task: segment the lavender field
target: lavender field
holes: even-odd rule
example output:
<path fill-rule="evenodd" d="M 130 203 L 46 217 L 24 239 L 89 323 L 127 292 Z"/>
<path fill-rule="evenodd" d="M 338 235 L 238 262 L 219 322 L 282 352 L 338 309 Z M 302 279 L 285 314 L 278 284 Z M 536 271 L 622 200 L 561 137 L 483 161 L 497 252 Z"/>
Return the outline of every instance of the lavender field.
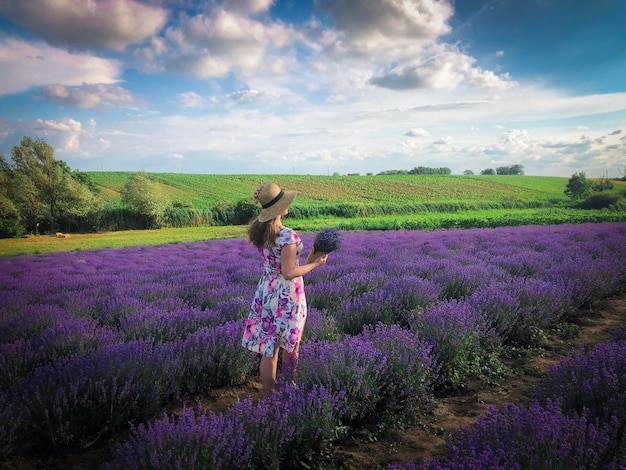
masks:
<path fill-rule="evenodd" d="M 255 247 L 240 239 L 0 258 L 0 456 L 5 459 L 31 452 L 85 447 L 102 438 L 124 434 L 101 468 L 117 469 L 150 468 L 292 468 L 312 464 L 321 450 L 349 428 L 367 420 L 384 422 L 410 421 L 430 412 L 439 395 L 474 377 L 502 373 L 504 366 L 498 359 L 505 349 L 532 347 L 542 341 L 545 332 L 572 319 L 584 308 L 599 300 L 624 291 L 626 284 L 626 223 L 609 223 L 440 231 L 344 232 L 341 249 L 330 256 L 329 263 L 305 278 L 309 310 L 295 387 L 286 378 L 278 393 L 269 400 L 243 400 L 221 414 L 195 407 L 195 399 L 217 388 L 245 383 L 257 376 L 258 358 L 240 346 L 244 320 L 262 268 Z M 626 386 L 626 333 L 614 342 L 584 353 L 554 370 L 530 407 L 513 406 L 491 413 L 479 422 L 476 433 L 457 436 L 444 460 L 422 463 L 405 462 L 406 468 L 488 468 L 497 461 L 509 468 L 584 468 L 625 468 Z M 191 404 L 176 415 L 164 411 L 170 404 L 182 401 Z M 315 233 L 304 233 L 305 248 L 311 248 Z M 502 451 L 519 435 L 514 451 Z"/>

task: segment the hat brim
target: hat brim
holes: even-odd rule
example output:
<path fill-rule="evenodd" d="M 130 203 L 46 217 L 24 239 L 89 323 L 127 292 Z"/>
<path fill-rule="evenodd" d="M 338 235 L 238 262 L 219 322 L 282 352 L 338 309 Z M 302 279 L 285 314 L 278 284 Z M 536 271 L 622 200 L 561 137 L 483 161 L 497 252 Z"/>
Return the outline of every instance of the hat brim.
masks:
<path fill-rule="evenodd" d="M 258 217 L 258 222 L 266 222 L 275 218 L 279 215 L 283 213 L 291 204 L 295 198 L 297 194 L 297 190 L 285 190 L 283 196 L 275 203 L 271 206 L 263 209 Z"/>

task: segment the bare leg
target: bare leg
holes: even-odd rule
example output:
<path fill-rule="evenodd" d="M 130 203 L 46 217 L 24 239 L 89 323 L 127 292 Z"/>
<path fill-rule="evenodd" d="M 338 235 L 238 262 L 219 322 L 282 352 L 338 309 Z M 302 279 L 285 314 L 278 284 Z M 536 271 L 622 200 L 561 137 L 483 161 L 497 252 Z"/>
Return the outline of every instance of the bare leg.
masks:
<path fill-rule="evenodd" d="M 273 391 L 276 383 L 276 377 L 278 358 L 279 348 L 276 348 L 272 357 L 261 356 L 260 369 L 259 369 L 265 398 L 269 397 Z"/>

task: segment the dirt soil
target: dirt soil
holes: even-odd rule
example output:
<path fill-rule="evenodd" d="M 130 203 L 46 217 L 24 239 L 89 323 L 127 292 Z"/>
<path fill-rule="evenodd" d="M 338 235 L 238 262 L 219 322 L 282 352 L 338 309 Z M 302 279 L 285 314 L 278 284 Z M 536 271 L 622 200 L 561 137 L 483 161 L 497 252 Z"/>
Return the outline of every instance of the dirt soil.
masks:
<path fill-rule="evenodd" d="M 626 296 L 606 301 L 592 309 L 582 313 L 576 320 L 580 333 L 573 339 L 564 339 L 552 334 L 541 348 L 506 361 L 515 373 L 498 386 L 486 386 L 481 382 L 468 383 L 466 387 L 438 400 L 433 416 L 416 426 L 390 426 L 382 431 L 366 427 L 351 430 L 347 435 L 335 443 L 318 467 L 352 470 L 385 469 L 389 464 L 411 462 L 419 463 L 442 453 L 446 435 L 473 423 L 478 416 L 485 414 L 489 406 L 510 403 L 521 404 L 528 399 L 533 388 L 552 365 L 558 363 L 560 359 L 583 344 L 589 346 L 608 341 L 615 330 L 626 323 Z M 100 442 L 85 450 L 58 454 L 22 456 L 4 464 L 2 468 L 17 470 L 47 469 L 52 470 L 103 470 L 103 463 L 110 460 L 110 447 L 124 436 L 117 436 L 115 441 Z M 252 381 L 244 386 L 219 389 L 203 400 L 204 407 L 217 411 L 225 410 L 235 402 L 249 396 L 257 399 L 262 395 L 260 382 Z"/>

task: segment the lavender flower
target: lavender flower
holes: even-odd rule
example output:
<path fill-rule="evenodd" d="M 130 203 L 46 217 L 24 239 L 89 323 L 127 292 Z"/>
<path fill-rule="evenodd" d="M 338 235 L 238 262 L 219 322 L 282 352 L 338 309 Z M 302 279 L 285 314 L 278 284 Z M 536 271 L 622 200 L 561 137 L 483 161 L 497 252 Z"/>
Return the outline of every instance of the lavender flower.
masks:
<path fill-rule="evenodd" d="M 626 342 L 620 341 L 597 345 L 588 352 L 581 351 L 577 354 L 561 361 L 558 365 L 551 367 L 548 375 L 535 391 L 535 398 L 542 400 L 560 398 L 564 413 L 584 415 L 593 420 L 597 419 L 607 424 L 615 420 L 621 423 L 622 429 L 626 428 Z"/>
<path fill-rule="evenodd" d="M 337 229 L 329 228 L 325 228 L 320 231 L 315 238 L 313 245 L 315 253 L 330 253 L 335 251 L 340 248 L 341 244 L 341 237 L 340 233 Z"/>
<path fill-rule="evenodd" d="M 433 367 L 440 373 L 434 377 L 436 386 L 440 388 L 456 388 L 462 386 L 468 378 L 472 376 L 474 372 L 467 365 L 477 362 L 491 350 L 494 333 L 485 319 L 471 304 L 463 300 L 452 300 L 432 305 L 423 312 L 414 316 L 410 323 L 411 329 L 433 347 L 430 353 Z"/>
<path fill-rule="evenodd" d="M 478 418 L 473 428 L 466 428 L 458 433 L 447 443 L 445 456 L 440 459 L 432 459 L 417 468 L 421 470 L 451 470 L 491 468 L 530 469 L 546 468 L 567 470 L 575 468 L 602 468 L 611 462 L 612 456 L 607 453 L 611 442 L 605 428 L 596 426 L 581 417 L 568 417 L 561 413 L 558 403 L 549 402 L 544 409 L 536 401 L 525 407 L 521 407 L 511 404 L 504 404 L 501 411 L 492 406 L 486 416 Z"/>
<path fill-rule="evenodd" d="M 315 387 L 308 392 L 289 386 L 279 394 L 268 399 L 255 402 L 250 398 L 236 403 L 230 409 L 218 414 L 204 411 L 201 407 L 184 409 L 178 415 L 166 414 L 160 419 L 148 424 L 141 424 L 133 429 L 133 437 L 129 442 L 118 445 L 113 452 L 113 460 L 105 467 L 110 470 L 193 468 L 227 469 L 240 468 L 281 468 L 281 462 L 293 462 L 296 458 L 302 462 L 312 450 L 321 447 L 323 443 L 334 436 L 344 410 L 341 396 L 332 394 L 322 387 Z"/>
<path fill-rule="evenodd" d="M 371 342 L 361 337 L 348 337 L 342 341 L 332 342 L 313 342 L 302 345 L 298 367 L 298 382 L 306 389 L 310 389 L 316 386 L 321 386 L 333 393 L 343 393 L 346 407 L 345 418 L 349 421 L 358 421 L 373 413 L 381 399 L 381 389 L 385 378 L 384 373 L 384 355 Z"/>
<path fill-rule="evenodd" d="M 0 386 L 0 458 L 9 456 L 14 453 L 14 449 L 13 445 L 17 441 L 18 437 L 24 434 L 25 422 L 24 423 L 23 409 L 16 404 L 16 399 L 6 392 Z"/>

